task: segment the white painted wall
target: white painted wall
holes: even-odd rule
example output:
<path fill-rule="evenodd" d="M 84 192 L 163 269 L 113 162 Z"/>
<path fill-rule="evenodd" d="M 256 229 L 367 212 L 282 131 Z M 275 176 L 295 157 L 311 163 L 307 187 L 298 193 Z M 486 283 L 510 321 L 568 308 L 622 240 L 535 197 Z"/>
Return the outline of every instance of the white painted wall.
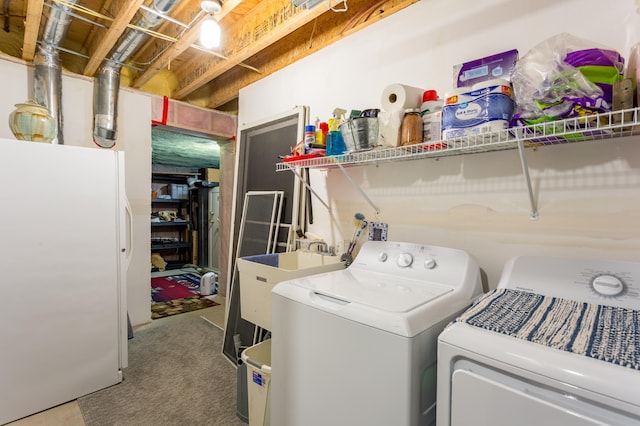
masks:
<path fill-rule="evenodd" d="M 351 167 L 348 172 L 382 211 L 379 220 L 389 223 L 389 239 L 454 247 L 466 250 L 475 256 L 487 274 L 490 288 L 495 288 L 504 263 L 515 254 L 539 254 L 593 257 L 640 261 L 640 137 L 546 147 L 526 151 L 540 214 L 538 221 L 529 219 L 530 206 L 517 151 L 508 151 Z M 537 44 L 554 35 L 564 32 L 614 48 L 627 58 L 631 46 L 640 41 L 640 19 L 633 0 L 610 1 L 605 7 L 599 0 L 539 0 L 532 2 L 513 0 L 423 0 L 240 91 L 239 123 L 250 123 L 299 105 L 310 105 L 312 121 L 316 116 L 326 120 L 334 108 L 359 109 L 380 107 L 380 94 L 389 83 L 402 83 L 444 93 L 452 87 L 452 65 L 476 58 L 516 48 L 522 56 Z M 310 229 L 334 244 L 353 235 L 352 218 L 359 211 L 370 220 L 376 220 L 373 210 L 338 170 L 325 171 L 313 170 L 311 184 L 331 205 L 336 226 L 320 203 L 314 202 L 314 224 Z"/>
<path fill-rule="evenodd" d="M 150 247 L 150 228 L 149 223 L 150 209 L 151 165 L 151 107 L 150 98 L 142 92 L 122 89 L 120 93 L 118 116 L 118 136 L 116 149 L 125 151 L 125 175 L 127 196 L 131 205 L 133 214 L 133 243 L 131 263 L 127 273 L 128 288 L 127 293 L 129 317 L 133 325 L 150 322 L 150 263 L 149 259 Z M 92 139 L 93 79 L 74 75 L 62 75 L 62 96 L 64 144 L 75 146 L 84 146 L 98 149 Z M 0 117 L 6 117 L 0 123 L 0 137 L 15 139 L 9 128 L 7 118 L 16 104 L 32 98 L 32 68 L 22 62 L 10 59 L 0 59 L 0 74 L 4 78 L 3 95 L 0 101 Z M 83 185 L 91 185 L 91 175 L 77 182 Z"/>

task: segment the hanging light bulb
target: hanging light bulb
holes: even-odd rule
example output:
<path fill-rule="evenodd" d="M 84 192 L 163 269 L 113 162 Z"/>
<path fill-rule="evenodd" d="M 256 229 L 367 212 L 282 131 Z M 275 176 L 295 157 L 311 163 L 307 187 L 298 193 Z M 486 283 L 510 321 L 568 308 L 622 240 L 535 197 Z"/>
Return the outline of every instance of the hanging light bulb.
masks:
<path fill-rule="evenodd" d="M 201 45 L 206 48 L 210 48 L 219 47 L 221 40 L 221 30 L 219 25 L 217 21 L 213 16 L 209 16 L 203 21 L 201 26 L 200 41 Z"/>
<path fill-rule="evenodd" d="M 205 18 L 200 27 L 200 42 L 202 46 L 209 49 L 219 46 L 221 41 L 221 29 L 218 22 L 214 17 L 213 14 L 221 11 L 221 4 L 217 1 L 201 1 L 201 9 L 210 15 Z"/>

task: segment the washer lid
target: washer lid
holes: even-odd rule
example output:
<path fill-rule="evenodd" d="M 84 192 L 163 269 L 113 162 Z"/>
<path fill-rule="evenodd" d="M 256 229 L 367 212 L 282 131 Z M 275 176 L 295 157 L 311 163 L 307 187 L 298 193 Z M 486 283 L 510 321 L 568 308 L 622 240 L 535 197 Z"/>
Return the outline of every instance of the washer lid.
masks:
<path fill-rule="evenodd" d="M 396 277 L 391 275 L 369 272 L 358 268 L 354 273 L 349 269 L 318 275 L 306 277 L 290 281 L 291 284 L 307 288 L 318 294 L 340 300 L 348 303 L 362 305 L 377 310 L 398 313 L 406 313 L 447 293 L 452 292 L 453 288 L 442 284 Z"/>

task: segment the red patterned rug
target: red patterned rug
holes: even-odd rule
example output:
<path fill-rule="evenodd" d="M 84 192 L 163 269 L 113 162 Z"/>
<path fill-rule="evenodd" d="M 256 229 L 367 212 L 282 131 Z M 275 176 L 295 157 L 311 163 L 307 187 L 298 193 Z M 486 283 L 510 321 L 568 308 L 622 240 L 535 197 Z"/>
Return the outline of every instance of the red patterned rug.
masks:
<path fill-rule="evenodd" d="M 161 277 L 155 277 L 151 279 L 151 288 L 152 304 L 151 302 L 152 319 L 156 319 L 169 316 L 219 305 L 218 303 L 206 297 L 200 296 L 200 275 L 190 273 L 171 276 Z"/>
<path fill-rule="evenodd" d="M 151 318 L 156 319 L 206 308 L 219 305 L 219 303 L 205 297 L 195 296 L 186 298 L 176 299 L 166 302 L 156 302 L 151 304 L 151 309 L 152 313 Z"/>
<path fill-rule="evenodd" d="M 151 278 L 151 294 L 153 302 L 166 302 L 177 299 L 199 296 L 200 275 L 187 273 L 177 275 Z"/>

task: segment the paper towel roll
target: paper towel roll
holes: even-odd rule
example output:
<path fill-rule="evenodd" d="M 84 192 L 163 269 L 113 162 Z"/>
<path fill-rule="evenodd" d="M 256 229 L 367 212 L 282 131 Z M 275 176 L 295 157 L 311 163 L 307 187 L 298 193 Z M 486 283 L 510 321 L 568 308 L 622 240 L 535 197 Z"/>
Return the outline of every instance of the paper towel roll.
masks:
<path fill-rule="evenodd" d="M 397 83 L 388 85 L 383 91 L 381 97 L 381 106 L 384 111 L 403 111 L 409 108 L 419 108 L 421 104 L 422 96 L 424 89 L 413 87 Z"/>

